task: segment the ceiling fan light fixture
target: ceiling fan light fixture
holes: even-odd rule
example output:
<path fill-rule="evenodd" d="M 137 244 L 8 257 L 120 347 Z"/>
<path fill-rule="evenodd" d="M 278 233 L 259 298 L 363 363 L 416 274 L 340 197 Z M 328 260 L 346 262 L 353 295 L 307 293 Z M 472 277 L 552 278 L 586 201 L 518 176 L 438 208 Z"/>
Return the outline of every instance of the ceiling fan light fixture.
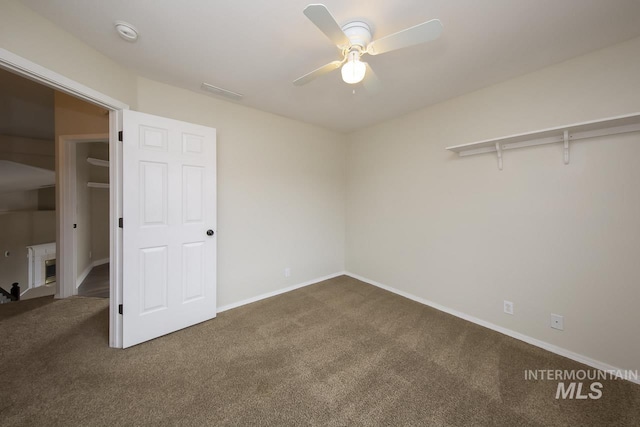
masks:
<path fill-rule="evenodd" d="M 364 84 L 371 88 L 379 88 L 378 79 L 369 64 L 360 61 L 361 55 L 378 55 L 434 40 L 441 35 L 443 28 L 442 23 L 437 19 L 433 19 L 372 41 L 372 34 L 371 27 L 364 21 L 356 20 L 340 26 L 324 4 L 309 4 L 303 11 L 304 15 L 342 52 L 342 59 L 333 61 L 314 70 L 293 81 L 294 85 L 301 86 L 340 67 L 343 81 L 349 84 L 354 84 L 362 81 L 368 72 L 368 76 Z"/>
<path fill-rule="evenodd" d="M 342 77 L 344 82 L 350 84 L 355 84 L 360 82 L 364 79 L 366 71 L 366 64 L 360 61 L 360 53 L 356 50 L 352 50 L 354 51 L 349 52 L 347 61 L 342 67 L 341 71 Z"/>

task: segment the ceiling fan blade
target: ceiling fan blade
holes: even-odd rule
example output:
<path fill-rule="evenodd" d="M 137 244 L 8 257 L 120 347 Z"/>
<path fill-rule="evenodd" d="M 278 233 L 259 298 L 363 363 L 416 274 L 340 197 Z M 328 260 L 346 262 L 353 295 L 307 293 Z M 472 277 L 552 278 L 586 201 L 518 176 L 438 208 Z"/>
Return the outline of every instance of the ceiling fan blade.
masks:
<path fill-rule="evenodd" d="M 306 84 L 320 76 L 328 73 L 340 67 L 343 61 L 336 60 L 317 69 L 297 79 L 293 83 L 294 85 L 299 86 Z"/>
<path fill-rule="evenodd" d="M 349 40 L 342 30 L 342 29 L 328 10 L 323 4 L 310 4 L 305 8 L 303 12 L 307 17 L 311 21 L 335 44 L 340 48 L 349 44 Z"/>
<path fill-rule="evenodd" d="M 384 37 L 370 43 L 366 51 L 372 55 L 376 55 L 403 48 L 437 39 L 442 34 L 443 27 L 439 19 L 434 19 Z"/>
<path fill-rule="evenodd" d="M 382 85 L 381 82 L 369 64 L 365 63 L 367 69 L 366 72 L 365 77 L 363 81 L 363 85 L 367 91 L 372 94 L 378 93 L 381 89 Z"/>

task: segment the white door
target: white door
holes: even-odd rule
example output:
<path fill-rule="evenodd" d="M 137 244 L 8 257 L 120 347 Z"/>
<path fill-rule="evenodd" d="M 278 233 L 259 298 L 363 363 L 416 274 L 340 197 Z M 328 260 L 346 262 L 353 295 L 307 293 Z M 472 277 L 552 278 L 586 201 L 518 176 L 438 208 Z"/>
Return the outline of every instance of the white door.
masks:
<path fill-rule="evenodd" d="M 216 129 L 126 110 L 123 115 L 123 347 L 128 347 L 216 317 L 216 163 Z"/>

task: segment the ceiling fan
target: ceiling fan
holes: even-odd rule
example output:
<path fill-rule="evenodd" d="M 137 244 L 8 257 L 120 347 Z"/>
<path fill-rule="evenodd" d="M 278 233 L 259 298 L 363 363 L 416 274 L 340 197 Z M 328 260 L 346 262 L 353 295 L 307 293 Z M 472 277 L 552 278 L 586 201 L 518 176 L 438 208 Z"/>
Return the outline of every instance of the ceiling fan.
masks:
<path fill-rule="evenodd" d="M 367 23 L 360 21 L 353 21 L 346 24 L 341 27 L 324 4 L 309 4 L 303 12 L 311 22 L 315 24 L 341 51 L 342 59 L 333 61 L 295 80 L 293 84 L 299 86 L 306 84 L 315 79 L 340 67 L 343 79 L 346 83 L 354 84 L 363 80 L 368 69 L 373 77 L 373 72 L 367 63 L 360 61 L 361 57 L 366 54 L 377 55 L 437 39 L 441 35 L 443 28 L 441 23 L 437 18 L 414 26 L 373 41 L 370 27 Z"/>

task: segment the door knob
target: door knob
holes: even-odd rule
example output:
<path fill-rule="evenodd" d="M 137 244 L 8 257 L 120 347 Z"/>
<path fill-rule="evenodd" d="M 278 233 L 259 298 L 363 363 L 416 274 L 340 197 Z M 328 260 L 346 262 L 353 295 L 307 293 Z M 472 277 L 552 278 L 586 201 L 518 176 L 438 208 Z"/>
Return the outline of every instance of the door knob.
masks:
<path fill-rule="evenodd" d="M 209 230 L 208 229 L 206 233 L 208 236 L 212 236 L 214 235 L 214 231 L 210 229 Z"/>

